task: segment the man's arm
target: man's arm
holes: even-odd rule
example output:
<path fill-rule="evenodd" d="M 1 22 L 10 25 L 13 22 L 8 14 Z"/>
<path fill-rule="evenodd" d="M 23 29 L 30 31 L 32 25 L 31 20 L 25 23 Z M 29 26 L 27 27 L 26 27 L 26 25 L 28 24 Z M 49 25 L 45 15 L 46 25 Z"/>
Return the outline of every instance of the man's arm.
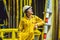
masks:
<path fill-rule="evenodd" d="M 40 18 L 36 16 L 36 21 L 37 21 L 36 25 L 39 26 L 41 26 L 45 24 L 45 22 Z"/>

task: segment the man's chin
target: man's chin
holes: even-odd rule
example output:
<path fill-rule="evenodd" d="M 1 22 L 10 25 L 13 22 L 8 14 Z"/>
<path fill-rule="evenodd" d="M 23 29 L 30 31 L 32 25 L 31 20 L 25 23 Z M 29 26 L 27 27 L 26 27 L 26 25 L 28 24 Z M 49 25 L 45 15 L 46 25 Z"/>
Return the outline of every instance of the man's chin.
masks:
<path fill-rule="evenodd" d="M 32 12 L 32 14 L 33 14 L 33 13 Z"/>

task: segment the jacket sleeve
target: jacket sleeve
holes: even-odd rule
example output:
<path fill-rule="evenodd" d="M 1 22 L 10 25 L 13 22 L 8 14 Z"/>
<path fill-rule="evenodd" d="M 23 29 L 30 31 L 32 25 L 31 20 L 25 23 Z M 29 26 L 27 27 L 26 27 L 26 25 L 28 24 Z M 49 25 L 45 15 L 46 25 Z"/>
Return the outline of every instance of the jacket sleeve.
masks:
<path fill-rule="evenodd" d="M 45 23 L 42 19 L 36 16 L 37 25 L 40 26 L 44 25 Z"/>
<path fill-rule="evenodd" d="M 19 26 L 19 31 L 22 32 L 23 30 L 23 20 L 21 20 Z"/>

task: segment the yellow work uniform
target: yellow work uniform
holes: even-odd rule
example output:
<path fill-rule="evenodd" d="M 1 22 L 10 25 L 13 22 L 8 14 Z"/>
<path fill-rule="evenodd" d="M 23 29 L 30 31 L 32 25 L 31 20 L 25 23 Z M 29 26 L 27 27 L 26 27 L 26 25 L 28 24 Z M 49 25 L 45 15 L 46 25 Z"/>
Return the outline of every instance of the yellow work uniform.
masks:
<path fill-rule="evenodd" d="M 38 27 L 39 26 L 40 26 L 44 24 L 44 22 L 42 21 L 43 20 L 38 17 L 34 15 L 33 16 L 32 14 L 30 19 L 27 18 L 27 16 L 25 16 L 21 19 L 19 27 L 20 32 L 19 30 L 19 34 L 18 37 L 19 35 L 19 40 L 34 40 L 34 30 L 35 32 L 34 27 L 37 22 Z M 40 33 L 42 32 L 35 30 L 39 33 Z"/>

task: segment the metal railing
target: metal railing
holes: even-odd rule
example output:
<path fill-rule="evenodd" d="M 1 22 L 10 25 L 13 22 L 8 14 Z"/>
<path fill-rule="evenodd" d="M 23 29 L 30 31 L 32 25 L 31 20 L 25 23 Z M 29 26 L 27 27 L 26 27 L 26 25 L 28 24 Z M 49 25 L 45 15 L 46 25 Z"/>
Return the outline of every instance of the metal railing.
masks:
<path fill-rule="evenodd" d="M 18 40 L 16 37 L 15 31 L 16 32 L 18 32 L 18 29 L 0 29 L 0 37 L 2 40 Z M 10 39 L 8 38 L 3 38 L 5 37 L 4 34 L 4 33 L 8 33 L 6 32 L 11 32 L 12 33 L 11 37 L 12 36 Z M 7 35 L 6 34 L 6 36 L 7 36 Z"/>

